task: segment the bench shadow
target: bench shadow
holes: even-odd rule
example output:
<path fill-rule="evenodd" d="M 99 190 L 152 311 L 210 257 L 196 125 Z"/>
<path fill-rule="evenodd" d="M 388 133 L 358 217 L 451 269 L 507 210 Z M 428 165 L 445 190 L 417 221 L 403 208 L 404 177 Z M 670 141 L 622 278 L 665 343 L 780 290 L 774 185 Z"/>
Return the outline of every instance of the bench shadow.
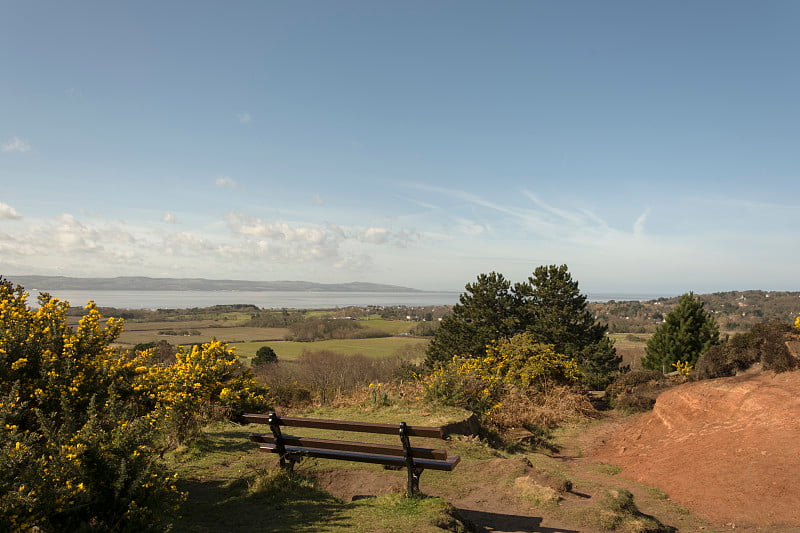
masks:
<path fill-rule="evenodd" d="M 534 533 L 581 533 L 577 530 L 559 528 L 553 528 L 541 526 L 542 518 L 517 515 L 504 514 L 484 511 L 461 509 L 456 509 L 460 516 L 469 521 L 475 526 L 475 530 L 480 533 L 489 533 L 496 530 L 527 532 Z"/>

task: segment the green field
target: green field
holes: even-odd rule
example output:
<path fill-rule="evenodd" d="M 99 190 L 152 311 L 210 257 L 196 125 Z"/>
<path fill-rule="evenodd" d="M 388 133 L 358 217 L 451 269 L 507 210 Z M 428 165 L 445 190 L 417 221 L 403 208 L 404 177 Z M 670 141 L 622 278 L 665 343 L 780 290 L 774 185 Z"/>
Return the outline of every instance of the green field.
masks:
<path fill-rule="evenodd" d="M 253 357 L 260 346 L 267 345 L 273 349 L 281 360 L 294 360 L 305 351 L 316 351 L 327 350 L 345 354 L 362 354 L 369 357 L 386 357 L 392 355 L 398 351 L 420 346 L 427 346 L 429 340 L 424 338 L 402 337 L 383 337 L 385 338 L 330 340 L 313 342 L 273 341 L 267 342 L 254 342 L 232 343 L 236 348 L 236 353 L 241 357 Z"/>
<path fill-rule="evenodd" d="M 409 333 L 417 324 L 417 322 L 409 321 L 375 319 L 374 319 L 357 320 L 357 322 L 364 327 L 383 331 L 392 335 L 399 335 L 403 333 Z"/>

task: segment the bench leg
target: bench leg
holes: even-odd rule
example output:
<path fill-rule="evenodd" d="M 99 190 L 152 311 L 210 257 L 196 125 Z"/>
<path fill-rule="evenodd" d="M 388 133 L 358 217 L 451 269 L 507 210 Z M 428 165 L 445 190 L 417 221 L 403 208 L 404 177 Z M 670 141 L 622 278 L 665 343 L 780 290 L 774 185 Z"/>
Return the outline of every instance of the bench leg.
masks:
<path fill-rule="evenodd" d="M 293 455 L 288 454 L 280 456 L 280 467 L 285 470 L 291 473 L 293 470 L 295 463 L 298 462 L 298 458 Z"/>
<path fill-rule="evenodd" d="M 412 497 L 419 493 L 419 479 L 424 468 L 418 467 L 413 467 L 411 468 L 407 468 L 408 474 L 408 497 Z"/>

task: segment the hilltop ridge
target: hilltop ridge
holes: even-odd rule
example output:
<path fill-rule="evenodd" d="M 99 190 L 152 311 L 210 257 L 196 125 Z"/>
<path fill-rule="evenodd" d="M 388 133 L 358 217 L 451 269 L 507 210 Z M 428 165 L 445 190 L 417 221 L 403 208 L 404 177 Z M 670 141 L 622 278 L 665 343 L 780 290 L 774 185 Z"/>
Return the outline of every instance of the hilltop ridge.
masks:
<path fill-rule="evenodd" d="M 30 288 L 49 290 L 137 290 L 212 291 L 333 291 L 366 292 L 423 292 L 416 289 L 395 285 L 361 282 L 337 283 L 330 284 L 301 281 L 258 281 L 236 280 L 214 280 L 202 278 L 155 278 L 139 276 L 125 276 L 104 278 L 28 275 L 6 276 L 11 282 Z"/>

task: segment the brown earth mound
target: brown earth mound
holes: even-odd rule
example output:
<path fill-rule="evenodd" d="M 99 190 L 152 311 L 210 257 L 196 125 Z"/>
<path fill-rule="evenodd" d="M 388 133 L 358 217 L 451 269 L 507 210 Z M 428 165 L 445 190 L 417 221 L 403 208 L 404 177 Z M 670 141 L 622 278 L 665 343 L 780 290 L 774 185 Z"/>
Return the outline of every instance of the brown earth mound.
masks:
<path fill-rule="evenodd" d="M 622 476 L 660 489 L 668 493 L 671 499 L 707 520 L 720 524 L 800 528 L 800 371 L 779 374 L 767 373 L 709 380 L 684 384 L 660 394 L 652 412 L 639 415 L 592 453 L 599 459 L 622 467 Z"/>

